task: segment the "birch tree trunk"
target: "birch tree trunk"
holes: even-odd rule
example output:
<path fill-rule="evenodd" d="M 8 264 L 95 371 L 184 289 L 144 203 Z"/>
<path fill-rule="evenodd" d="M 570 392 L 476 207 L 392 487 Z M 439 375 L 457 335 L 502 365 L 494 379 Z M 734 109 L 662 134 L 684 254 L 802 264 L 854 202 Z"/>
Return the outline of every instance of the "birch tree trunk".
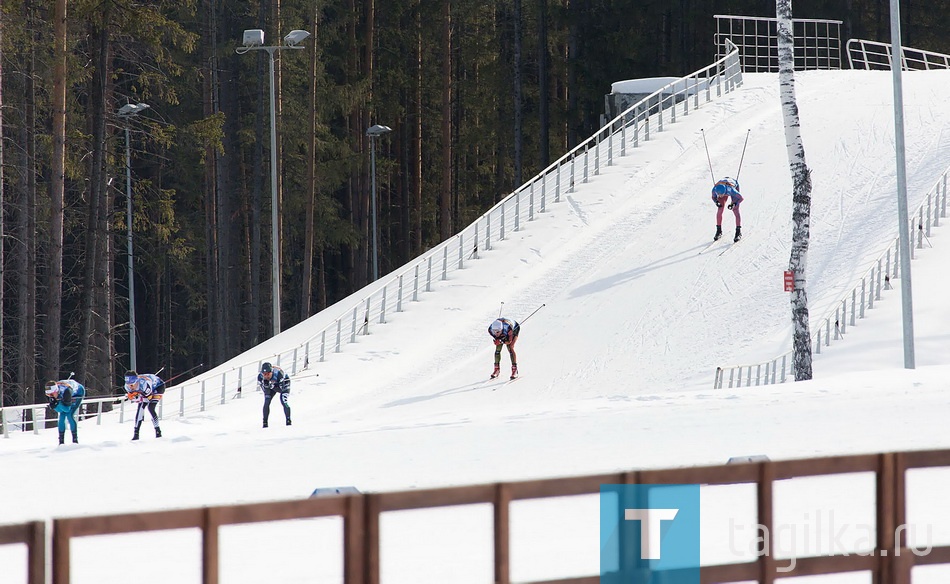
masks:
<path fill-rule="evenodd" d="M 778 49 L 780 92 L 785 128 L 787 150 L 793 186 L 792 199 L 792 240 L 789 269 L 794 275 L 794 289 L 791 293 L 791 307 L 793 331 L 793 365 L 796 381 L 812 379 L 812 359 L 806 284 L 807 255 L 809 240 L 811 189 L 810 171 L 806 163 L 794 86 L 794 44 L 791 0 L 776 0 L 776 9 L 778 24 Z"/>

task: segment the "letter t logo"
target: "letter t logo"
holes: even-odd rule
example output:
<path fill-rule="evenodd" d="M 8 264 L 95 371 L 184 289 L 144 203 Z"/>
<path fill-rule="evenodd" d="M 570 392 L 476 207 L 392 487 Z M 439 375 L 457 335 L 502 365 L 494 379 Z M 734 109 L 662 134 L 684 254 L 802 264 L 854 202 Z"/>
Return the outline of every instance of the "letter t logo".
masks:
<path fill-rule="evenodd" d="M 641 559 L 658 560 L 662 557 L 660 551 L 661 543 L 661 521 L 673 520 L 680 509 L 658 509 L 624 509 L 624 520 L 640 521 L 641 553 Z"/>

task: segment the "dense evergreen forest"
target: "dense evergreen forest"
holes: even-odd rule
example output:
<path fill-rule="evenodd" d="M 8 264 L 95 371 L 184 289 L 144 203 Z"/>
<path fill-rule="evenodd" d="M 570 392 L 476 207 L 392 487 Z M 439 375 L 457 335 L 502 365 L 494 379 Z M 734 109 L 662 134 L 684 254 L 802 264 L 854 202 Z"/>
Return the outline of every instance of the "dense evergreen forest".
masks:
<path fill-rule="evenodd" d="M 611 82 L 632 78 L 686 74 L 712 62 L 716 14 L 775 17 L 775 1 L 637 0 L 159 0 L 5 0 L 0 13 L 0 229 L 3 317 L 0 321 L 0 394 L 5 405 L 38 401 L 43 381 L 74 373 L 94 395 L 113 394 L 129 362 L 130 330 L 127 189 L 131 190 L 137 369 L 171 376 L 200 364 L 217 364 L 272 336 L 271 160 L 277 160 L 281 329 L 286 329 L 367 284 L 372 277 L 369 144 L 366 129 L 377 123 L 393 129 L 376 139 L 380 274 L 384 274 L 453 234 L 596 129 Z M 843 20 L 842 38 L 889 39 L 889 0 L 803 0 L 794 2 L 794 17 Z M 904 45 L 950 53 L 950 6 L 941 1 L 902 3 Z M 273 89 L 277 128 L 276 152 L 270 147 L 271 84 L 267 51 L 237 52 L 244 29 L 264 29 L 266 45 L 278 45 L 291 29 L 310 31 L 303 50 L 276 50 Z M 149 104 L 132 115 L 119 115 L 127 104 Z"/>

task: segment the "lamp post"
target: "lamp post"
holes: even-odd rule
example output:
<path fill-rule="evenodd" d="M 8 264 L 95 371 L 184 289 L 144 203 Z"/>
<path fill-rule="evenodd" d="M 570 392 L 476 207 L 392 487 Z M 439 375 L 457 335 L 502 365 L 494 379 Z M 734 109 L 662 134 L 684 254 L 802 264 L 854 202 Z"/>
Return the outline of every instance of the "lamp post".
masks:
<path fill-rule="evenodd" d="M 278 214 L 278 197 L 275 93 L 275 53 L 283 49 L 291 49 L 300 50 L 304 48 L 300 43 L 310 36 L 309 32 L 302 30 L 293 30 L 284 37 L 282 45 L 272 46 L 264 46 L 264 32 L 260 29 L 250 29 L 243 32 L 243 46 L 236 49 L 237 54 L 242 54 L 254 50 L 262 50 L 267 52 L 269 56 L 270 108 L 270 162 L 272 201 L 272 284 L 273 336 L 279 334 L 281 330 L 280 319 L 280 240 Z"/>
<path fill-rule="evenodd" d="M 367 129 L 366 134 L 370 138 L 371 156 L 371 205 L 372 227 L 373 281 L 378 280 L 378 258 L 377 235 L 376 186 L 375 140 L 377 138 L 382 135 L 392 131 L 391 127 L 376 124 Z"/>
<path fill-rule="evenodd" d="M 130 104 L 123 105 L 118 111 L 118 115 L 126 120 L 124 129 L 125 137 L 125 162 L 127 206 L 127 243 L 128 277 L 129 321 L 129 344 L 130 370 L 137 370 L 136 361 L 136 343 L 135 298 L 134 289 L 132 205 L 130 145 L 130 134 L 129 119 L 150 107 L 148 104 L 142 103 Z"/>
<path fill-rule="evenodd" d="M 890 0 L 891 38 L 891 62 L 894 102 L 895 140 L 896 168 L 899 230 L 899 257 L 901 278 L 902 326 L 905 369 L 915 369 L 915 362 L 911 269 L 910 262 L 911 234 L 909 224 L 909 214 L 907 206 L 907 192 L 902 81 L 903 55 L 901 36 L 899 0 Z"/>

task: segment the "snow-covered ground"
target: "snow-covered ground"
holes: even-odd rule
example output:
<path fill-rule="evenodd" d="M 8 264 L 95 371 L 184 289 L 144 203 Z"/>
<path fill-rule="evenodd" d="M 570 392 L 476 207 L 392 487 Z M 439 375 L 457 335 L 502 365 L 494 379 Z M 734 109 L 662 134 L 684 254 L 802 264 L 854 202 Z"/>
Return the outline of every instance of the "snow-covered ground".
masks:
<path fill-rule="evenodd" d="M 16 434 L 0 443 L 0 524 L 50 518 L 300 498 L 318 487 L 352 485 L 364 491 L 382 491 L 725 462 L 731 456 L 763 454 L 775 459 L 851 453 L 949 447 L 950 315 L 945 288 L 950 247 L 945 226 L 936 228 L 912 265 L 917 369 L 904 369 L 899 281 L 845 337 L 815 357 L 815 380 L 803 383 L 713 391 L 715 366 L 772 359 L 790 348 L 790 306 L 782 285 L 791 236 L 791 189 L 776 75 L 754 74 L 739 91 L 694 111 L 569 194 L 469 265 L 339 353 L 293 377 L 293 427 L 282 426 L 280 406 L 272 407 L 272 428 L 261 429 L 260 393 L 180 419 L 168 408 L 162 438 L 130 442 L 130 423 L 82 424 L 79 446 L 55 446 L 55 432 Z M 891 78 L 889 72 L 809 72 L 795 74 L 805 149 L 814 184 L 807 286 L 813 319 L 827 316 L 898 233 Z M 393 513 L 382 518 L 384 582 L 489 582 L 490 509 L 478 506 L 466 510 Z M 315 563 L 314 554 L 339 559 L 339 522 L 320 520 L 301 526 L 259 525 L 225 528 L 222 538 L 225 583 L 340 581 L 338 560 Z M 562 501 L 572 522 L 565 531 L 540 502 L 517 503 L 513 511 L 513 576 L 522 580 L 598 573 L 597 498 Z M 199 582 L 197 533 L 161 533 L 80 540 L 74 544 L 74 583 Z M 913 209 L 950 164 L 949 71 L 905 73 L 904 92 L 909 204 Z M 792 524 L 832 512 L 852 525 L 873 520 L 871 488 L 860 475 L 855 483 L 802 479 L 804 495 L 779 497 L 793 510 L 777 511 L 776 519 Z M 754 522 L 752 498 L 703 489 L 703 558 L 722 562 L 748 558 L 721 535 L 729 522 Z M 746 133 L 750 136 L 741 170 L 743 241 L 730 250 L 731 237 L 700 255 L 713 236 L 715 208 L 708 197 L 713 177 L 736 176 Z M 517 349 L 522 379 L 488 383 L 493 347 L 485 328 L 499 313 L 520 320 L 544 305 L 523 327 Z M 927 496 L 950 478 L 937 470 L 913 475 L 930 486 L 918 488 L 910 519 L 933 524 L 933 543 L 950 543 L 950 511 L 944 498 Z M 269 358 L 314 333 L 307 321 L 239 357 L 240 363 Z M 24 581 L 22 548 L 0 548 L 1 583 Z M 447 549 L 443 563 L 419 562 L 419 532 Z M 948 570 L 915 570 L 915 582 L 947 581 Z M 869 575 L 861 574 L 815 580 L 836 583 L 869 582 Z M 158 545 L 166 553 L 139 555 L 140 545 Z M 814 491 L 824 495 L 812 508 L 800 500 Z M 734 229 L 728 210 L 723 223 L 727 235 Z M 809 552 L 802 543 L 788 553 Z"/>

